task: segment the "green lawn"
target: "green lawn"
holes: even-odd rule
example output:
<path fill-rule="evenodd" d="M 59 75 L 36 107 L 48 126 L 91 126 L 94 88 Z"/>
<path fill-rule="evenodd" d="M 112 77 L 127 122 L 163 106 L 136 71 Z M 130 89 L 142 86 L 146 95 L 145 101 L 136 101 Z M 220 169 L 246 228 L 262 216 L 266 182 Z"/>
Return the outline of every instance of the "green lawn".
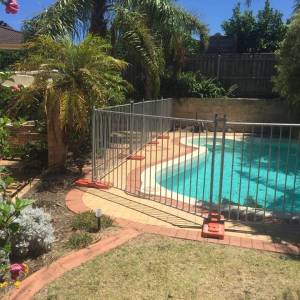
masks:
<path fill-rule="evenodd" d="M 150 235 L 143 235 L 123 246 L 98 257 L 82 266 L 69 272 L 42 291 L 35 299 L 68 299 L 72 300 L 79 299 L 156 299 L 283 299 L 296 300 L 300 299 L 300 259 L 269 253 L 226 246 L 186 241 Z"/>

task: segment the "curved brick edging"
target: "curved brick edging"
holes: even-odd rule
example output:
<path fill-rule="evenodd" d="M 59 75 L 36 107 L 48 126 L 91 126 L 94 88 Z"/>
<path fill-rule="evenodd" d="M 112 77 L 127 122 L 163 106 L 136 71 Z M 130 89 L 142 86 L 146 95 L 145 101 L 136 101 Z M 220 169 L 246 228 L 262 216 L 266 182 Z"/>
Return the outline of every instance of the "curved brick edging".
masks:
<path fill-rule="evenodd" d="M 56 261 L 48 266 L 46 266 L 31 275 L 23 281 L 19 289 L 15 290 L 6 297 L 7 300 L 29 300 L 44 287 L 70 270 L 77 267 L 103 253 L 113 249 L 132 239 L 140 234 L 138 231 L 130 228 L 124 228 L 115 235 L 107 238 L 79 251 L 74 251 Z"/>
<path fill-rule="evenodd" d="M 124 228 L 130 228 L 142 233 L 149 233 L 158 234 L 170 237 L 211 243 L 235 246 L 251 249 L 260 250 L 291 255 L 300 255 L 300 244 L 295 245 L 290 243 L 277 243 L 267 242 L 259 239 L 242 237 L 226 234 L 224 240 L 219 240 L 207 238 L 202 238 L 200 230 L 190 230 L 178 228 L 171 228 L 154 225 L 144 224 L 135 222 L 125 219 L 119 218 L 115 218 L 115 222 L 120 226 Z M 83 190 L 74 189 L 69 192 L 66 199 L 66 204 L 69 209 L 74 212 L 79 212 L 81 207 L 85 212 L 88 209 L 83 202 L 82 198 L 84 194 Z"/>

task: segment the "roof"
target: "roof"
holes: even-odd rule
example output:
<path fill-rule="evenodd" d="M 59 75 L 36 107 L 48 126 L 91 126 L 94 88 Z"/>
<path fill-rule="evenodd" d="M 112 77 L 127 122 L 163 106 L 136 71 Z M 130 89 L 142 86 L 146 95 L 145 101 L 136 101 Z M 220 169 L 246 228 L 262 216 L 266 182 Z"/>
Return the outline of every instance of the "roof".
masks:
<path fill-rule="evenodd" d="M 237 44 L 236 39 L 235 37 L 224 36 L 217 34 L 215 35 L 210 37 L 209 40 L 209 45 L 207 51 L 209 53 L 236 53 Z"/>
<path fill-rule="evenodd" d="M 19 31 L 17 31 L 12 28 L 2 21 L 0 21 L 0 49 L 18 49 L 22 47 L 23 39 L 23 34 Z"/>

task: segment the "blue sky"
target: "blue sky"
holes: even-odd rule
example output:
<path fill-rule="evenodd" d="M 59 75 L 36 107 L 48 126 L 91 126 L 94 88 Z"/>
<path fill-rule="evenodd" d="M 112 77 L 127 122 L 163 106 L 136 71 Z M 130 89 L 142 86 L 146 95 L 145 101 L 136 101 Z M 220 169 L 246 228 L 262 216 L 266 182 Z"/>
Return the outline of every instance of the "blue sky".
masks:
<path fill-rule="evenodd" d="M 205 23 L 209 26 L 211 33 L 221 32 L 221 23 L 232 15 L 232 9 L 239 0 L 178 0 L 177 2 L 188 10 L 196 15 Z M 3 6 L 0 12 L 0 20 L 3 20 L 16 29 L 20 29 L 23 21 L 24 20 L 32 17 L 49 5 L 55 1 L 53 0 L 19 0 L 21 8 L 20 12 L 16 15 L 7 15 L 4 11 Z M 285 18 L 289 18 L 291 14 L 294 0 L 270 0 L 273 7 L 279 9 L 283 13 Z M 264 0 L 253 0 L 252 9 L 256 11 L 264 6 Z"/>

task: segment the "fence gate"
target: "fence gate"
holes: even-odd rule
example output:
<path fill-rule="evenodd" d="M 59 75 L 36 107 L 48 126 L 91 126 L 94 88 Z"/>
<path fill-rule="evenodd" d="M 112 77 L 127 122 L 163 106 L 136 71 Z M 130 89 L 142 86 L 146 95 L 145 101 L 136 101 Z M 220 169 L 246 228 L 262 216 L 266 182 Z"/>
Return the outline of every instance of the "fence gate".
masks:
<path fill-rule="evenodd" d="M 299 222 L 300 204 L 299 124 L 275 124 L 230 122 L 223 116 L 215 116 L 210 120 L 172 118 L 173 106 L 173 99 L 162 99 L 93 110 L 93 181 L 101 180 L 110 182 L 116 188 L 133 195 L 162 203 L 190 213 L 202 216 L 211 211 L 222 213 L 227 219 L 256 222 Z"/>

